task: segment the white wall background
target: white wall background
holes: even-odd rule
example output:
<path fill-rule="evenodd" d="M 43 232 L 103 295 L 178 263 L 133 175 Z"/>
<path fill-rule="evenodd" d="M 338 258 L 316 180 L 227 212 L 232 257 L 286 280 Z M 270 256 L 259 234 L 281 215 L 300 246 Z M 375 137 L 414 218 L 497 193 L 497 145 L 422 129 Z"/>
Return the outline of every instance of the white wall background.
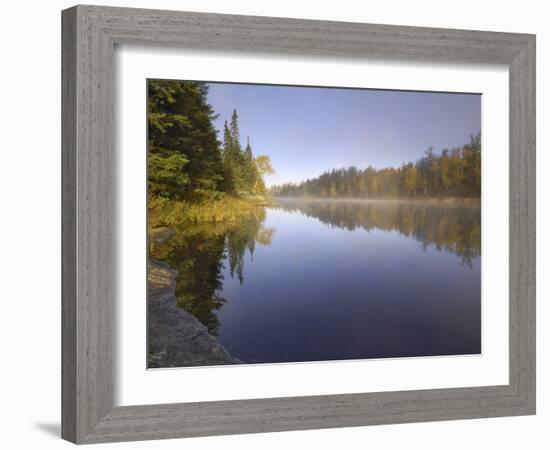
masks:
<path fill-rule="evenodd" d="M 51 0 L 47 2 L 32 1 L 4 2 L 0 20 L 2 66 L 0 70 L 0 147 L 1 243 L 0 276 L 3 308 L 0 314 L 1 371 L 0 376 L 0 411 L 2 427 L 0 442 L 3 448 L 69 448 L 69 444 L 59 439 L 60 395 L 60 42 L 60 10 L 73 5 L 71 1 Z M 255 1 L 251 0 L 188 0 L 126 1 L 98 1 L 103 5 L 140 7 L 272 16 L 533 33 L 537 33 L 538 223 L 538 416 L 324 430 L 119 444 L 116 448 L 180 448 L 185 445 L 187 449 L 232 448 L 247 449 L 268 448 L 383 448 L 462 449 L 466 448 L 531 449 L 549 448 L 550 392 L 544 378 L 548 376 L 550 309 L 542 302 L 548 295 L 548 263 L 549 239 L 541 230 L 549 228 L 549 207 L 543 208 L 550 183 L 541 175 L 549 169 L 543 150 L 548 144 L 549 100 L 549 53 L 550 31 L 544 2 L 534 0 L 485 2 L 466 0 L 460 2 L 389 0 L 381 2 L 361 2 L 350 0 L 331 2 L 284 0 Z"/>

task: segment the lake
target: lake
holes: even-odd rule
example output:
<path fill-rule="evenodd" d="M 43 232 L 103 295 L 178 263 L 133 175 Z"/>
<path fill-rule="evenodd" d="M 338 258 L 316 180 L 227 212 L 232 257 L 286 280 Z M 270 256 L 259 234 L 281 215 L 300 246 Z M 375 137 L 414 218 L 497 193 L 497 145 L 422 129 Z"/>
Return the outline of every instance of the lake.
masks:
<path fill-rule="evenodd" d="M 481 349 L 481 221 L 479 205 L 466 205 L 396 201 L 277 199 L 278 206 L 258 209 L 237 224 L 204 224 L 178 234 L 153 252 L 153 257 L 163 260 L 178 271 L 176 294 L 178 305 L 199 319 L 220 344 L 232 355 L 246 363 L 264 363 L 469 354 L 479 354 Z"/>

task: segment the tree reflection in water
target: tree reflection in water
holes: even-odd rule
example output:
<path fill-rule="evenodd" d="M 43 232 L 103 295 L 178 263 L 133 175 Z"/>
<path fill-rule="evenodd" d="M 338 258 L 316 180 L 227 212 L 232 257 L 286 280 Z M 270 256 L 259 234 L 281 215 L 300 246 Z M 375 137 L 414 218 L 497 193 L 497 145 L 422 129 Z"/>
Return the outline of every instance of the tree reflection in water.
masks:
<path fill-rule="evenodd" d="M 291 212 L 299 212 L 305 216 L 315 218 L 327 225 L 349 230 L 363 229 L 367 231 L 374 229 L 389 231 L 397 231 L 420 242 L 421 246 L 425 249 L 432 245 L 439 250 L 451 252 L 461 257 L 463 263 L 471 267 L 472 260 L 481 255 L 481 214 L 479 205 L 443 205 L 428 202 L 344 200 L 319 200 L 279 199 L 280 209 Z"/>
<path fill-rule="evenodd" d="M 223 269 L 227 266 L 232 277 L 236 277 L 243 285 L 245 268 L 244 263 L 247 251 L 252 260 L 256 244 L 270 245 L 276 229 L 265 227 L 266 208 L 257 208 L 234 223 L 211 223 L 194 225 L 178 230 L 172 238 L 162 244 L 149 244 L 149 257 L 163 261 L 178 271 L 176 294 L 178 305 L 188 311 L 204 324 L 212 335 L 217 335 L 219 323 L 216 313 L 226 302 L 222 295 L 223 281 Z M 327 225 L 351 231 L 361 229 L 368 231 L 375 229 L 398 232 L 418 241 L 424 250 L 433 245 L 439 250 L 451 252 L 459 256 L 464 264 L 471 267 L 473 260 L 481 255 L 481 215 L 479 206 L 446 206 L 419 202 L 379 201 L 278 199 L 278 207 L 287 212 L 298 213 L 318 220 Z"/>
<path fill-rule="evenodd" d="M 178 305 L 190 313 L 206 326 L 211 335 L 217 335 L 219 323 L 216 313 L 226 301 L 221 294 L 222 290 L 224 264 L 227 262 L 232 277 L 236 275 L 242 285 L 244 278 L 244 261 L 247 250 L 253 256 L 256 243 L 263 245 L 270 245 L 275 231 L 262 225 L 265 220 L 266 213 L 264 208 L 259 208 L 242 217 L 237 223 L 207 223 L 194 225 L 177 230 L 175 235 L 167 241 L 160 244 L 149 243 L 149 257 L 165 262 L 179 272 L 176 282 L 176 296 Z"/>

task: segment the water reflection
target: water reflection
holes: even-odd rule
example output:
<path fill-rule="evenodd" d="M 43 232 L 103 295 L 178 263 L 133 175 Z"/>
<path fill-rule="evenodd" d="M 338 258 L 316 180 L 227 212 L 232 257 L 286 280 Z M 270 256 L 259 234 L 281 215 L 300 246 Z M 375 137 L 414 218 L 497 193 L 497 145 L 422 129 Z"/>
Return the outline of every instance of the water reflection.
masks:
<path fill-rule="evenodd" d="M 160 244 L 150 243 L 149 254 L 151 258 L 165 262 L 178 271 L 176 295 L 178 305 L 188 311 L 207 327 L 210 335 L 217 335 L 219 320 L 216 313 L 227 301 L 222 295 L 223 277 L 222 271 L 227 267 L 232 277 L 236 276 L 242 285 L 244 278 L 244 263 L 246 251 L 253 257 L 256 244 L 269 245 L 276 230 L 262 227 L 266 214 L 265 208 L 259 208 L 243 216 L 238 223 L 222 224 L 211 223 L 195 225 L 177 231 L 172 238 Z"/>
<path fill-rule="evenodd" d="M 150 257 L 165 262 L 178 271 L 176 294 L 178 306 L 195 315 L 231 354 L 244 362 L 282 362 L 479 353 L 481 346 L 481 281 L 480 277 L 481 223 L 479 206 L 445 206 L 434 204 L 408 202 L 312 201 L 281 199 L 277 208 L 259 208 L 244 216 L 236 223 L 194 225 L 177 231 L 175 235 L 161 244 L 150 243 Z"/>
<path fill-rule="evenodd" d="M 378 229 L 388 231 L 397 231 L 403 235 L 416 239 L 425 250 L 432 245 L 439 250 L 443 250 L 454 253 L 462 258 L 462 262 L 471 267 L 472 260 L 481 255 L 481 219 L 479 206 L 474 205 L 470 206 L 458 205 L 444 206 L 436 204 L 417 202 L 383 201 L 345 200 L 307 200 L 282 198 L 277 201 L 284 211 L 296 212 L 315 218 L 328 225 L 349 230 L 363 229 L 367 231 Z"/>

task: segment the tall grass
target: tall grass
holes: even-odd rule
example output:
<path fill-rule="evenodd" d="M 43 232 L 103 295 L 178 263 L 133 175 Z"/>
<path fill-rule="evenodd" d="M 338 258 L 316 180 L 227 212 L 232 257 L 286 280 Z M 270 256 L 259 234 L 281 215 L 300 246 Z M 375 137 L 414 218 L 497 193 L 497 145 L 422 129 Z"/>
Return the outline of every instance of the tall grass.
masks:
<path fill-rule="evenodd" d="M 148 226 L 150 229 L 162 226 L 166 226 L 177 229 L 183 227 L 187 227 L 191 225 L 205 223 L 221 223 L 234 222 L 251 211 L 259 206 L 258 201 L 252 198 L 240 198 L 226 195 L 220 198 L 200 201 L 199 202 L 184 200 L 170 200 L 160 197 L 149 197 L 148 202 Z"/>

